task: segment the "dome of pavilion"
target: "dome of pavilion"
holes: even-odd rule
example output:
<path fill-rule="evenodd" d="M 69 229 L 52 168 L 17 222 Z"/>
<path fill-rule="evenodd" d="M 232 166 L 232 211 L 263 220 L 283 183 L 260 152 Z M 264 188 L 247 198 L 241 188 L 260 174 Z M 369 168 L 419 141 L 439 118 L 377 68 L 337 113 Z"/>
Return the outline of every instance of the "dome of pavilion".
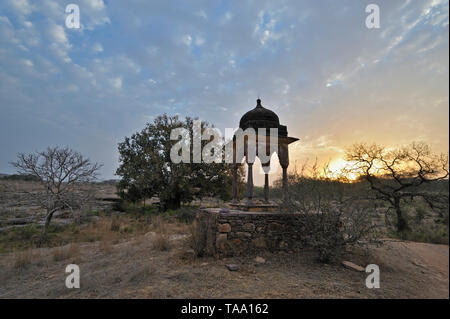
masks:
<path fill-rule="evenodd" d="M 252 128 L 256 131 L 260 128 L 264 128 L 268 129 L 273 128 L 278 128 L 278 135 L 283 137 L 287 137 L 287 130 L 286 126 L 280 124 L 278 115 L 274 112 L 262 106 L 260 99 L 257 99 L 257 104 L 255 108 L 249 111 L 243 115 L 240 121 L 239 126 L 242 130 L 246 130 L 248 128 Z"/>
<path fill-rule="evenodd" d="M 256 130 L 259 128 L 279 128 L 280 123 L 277 115 L 272 111 L 263 107 L 260 100 L 258 98 L 256 107 L 243 115 L 240 121 L 239 127 L 244 130 L 250 127 Z"/>

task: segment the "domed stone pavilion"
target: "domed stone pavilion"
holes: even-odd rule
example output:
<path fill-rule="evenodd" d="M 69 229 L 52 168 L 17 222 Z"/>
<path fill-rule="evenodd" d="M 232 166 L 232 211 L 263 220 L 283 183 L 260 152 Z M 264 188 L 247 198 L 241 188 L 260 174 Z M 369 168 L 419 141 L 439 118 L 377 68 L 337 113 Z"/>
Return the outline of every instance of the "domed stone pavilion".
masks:
<path fill-rule="evenodd" d="M 283 199 L 287 201 L 288 195 L 287 169 L 289 164 L 289 158 L 288 145 L 299 140 L 298 138 L 288 137 L 287 127 L 280 124 L 278 115 L 272 111 L 262 106 L 261 100 L 257 98 L 257 104 L 255 108 L 244 114 L 240 120 L 239 129 L 233 137 L 233 163 L 234 167 L 233 190 L 233 199 L 231 205 L 246 210 L 268 210 L 277 206 L 269 202 L 269 186 L 270 156 L 276 151 L 283 171 Z M 255 154 L 261 161 L 263 170 L 265 174 L 264 197 L 264 204 L 255 204 L 253 201 L 253 167 Z M 247 181 L 247 199 L 246 203 L 239 203 L 237 199 L 237 171 L 239 166 L 244 157 L 248 168 Z M 253 133 L 256 144 L 252 144 L 250 137 Z M 239 145 L 238 141 L 243 141 L 243 148 Z M 260 149 L 260 145 L 265 145 L 265 149 Z M 264 139 L 266 144 L 261 144 Z"/>

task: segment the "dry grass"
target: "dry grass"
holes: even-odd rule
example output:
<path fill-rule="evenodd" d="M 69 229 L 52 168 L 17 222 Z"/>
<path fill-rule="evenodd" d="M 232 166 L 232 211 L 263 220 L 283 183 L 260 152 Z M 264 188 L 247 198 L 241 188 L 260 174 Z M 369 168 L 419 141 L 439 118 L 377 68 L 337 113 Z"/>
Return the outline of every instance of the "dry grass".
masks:
<path fill-rule="evenodd" d="M 110 224 L 110 230 L 114 232 L 119 232 L 121 228 L 121 223 L 118 217 L 116 216 L 112 216 Z"/>
<path fill-rule="evenodd" d="M 133 274 L 129 277 L 128 282 L 131 283 L 135 283 L 140 282 L 147 279 L 155 273 L 156 271 L 153 265 L 150 262 L 150 264 L 142 266 L 143 267 L 138 268 L 138 270 Z"/>
<path fill-rule="evenodd" d="M 170 236 L 171 250 L 164 252 L 150 248 L 157 233 L 151 236 L 142 236 L 147 244 L 137 245 L 135 237 L 114 246 L 114 254 L 99 254 L 98 249 L 99 243 L 83 243 L 83 259 L 82 270 L 84 274 L 82 288 L 76 291 L 60 287 L 65 280 L 64 265 L 51 259 L 55 249 L 42 248 L 38 250 L 47 264 L 43 267 L 34 267 L 36 256 L 31 251 L 7 255 L 0 259 L 0 297 L 41 298 L 207 298 L 381 298 L 418 298 L 431 297 L 448 298 L 448 246 L 401 242 L 387 242 L 385 247 L 373 248 L 374 256 L 369 256 L 367 261 L 360 260 L 361 256 L 355 252 L 348 256 L 349 260 L 361 265 L 368 263 L 377 263 L 382 270 L 383 280 L 381 289 L 365 289 L 365 275 L 344 268 L 339 264 L 325 265 L 314 262 L 315 255 L 306 251 L 299 254 L 275 253 L 267 253 L 262 256 L 267 260 L 263 265 L 256 264 L 253 257 L 239 257 L 220 259 L 209 257 L 191 259 L 192 253 L 187 242 L 182 240 L 173 240 L 174 236 Z M 224 265 L 230 263 L 239 264 L 239 272 L 229 272 Z M 15 259 L 25 260 L 17 263 L 18 267 L 24 267 L 19 271 L 12 266 Z M 63 247 L 69 251 L 69 246 Z M 432 253 L 432 256 L 422 255 Z M 441 267 L 435 270 L 435 265 Z"/>
<path fill-rule="evenodd" d="M 99 242 L 99 248 L 101 252 L 106 253 L 110 253 L 113 251 L 114 237 L 111 235 L 101 238 L 103 239 Z"/>
<path fill-rule="evenodd" d="M 13 267 L 17 269 L 23 269 L 32 263 L 35 257 L 35 254 L 34 254 L 32 249 L 28 249 L 23 251 L 14 252 L 13 259 Z"/>
<path fill-rule="evenodd" d="M 133 240 L 133 244 L 134 246 L 139 247 L 145 243 L 146 243 L 147 240 L 145 236 L 141 235 L 140 236 L 136 236 Z"/>
<path fill-rule="evenodd" d="M 189 231 L 191 236 L 190 237 L 190 245 L 194 251 L 196 256 L 201 256 L 204 254 L 206 245 L 206 225 L 203 223 L 197 221 L 193 221 L 195 222 L 190 226 Z"/>
<path fill-rule="evenodd" d="M 119 241 L 122 236 L 121 229 L 125 223 L 119 217 L 114 216 L 110 218 L 106 217 L 101 217 L 95 222 L 90 224 L 86 227 L 81 230 L 79 236 L 82 241 L 94 242 L 95 241 L 111 241 L 114 243 L 120 242 Z"/>
<path fill-rule="evenodd" d="M 151 217 L 150 229 L 156 234 L 152 240 L 152 247 L 159 251 L 169 251 L 172 249 L 172 245 L 173 237 L 177 235 L 190 233 L 189 232 L 190 225 L 178 222 L 157 215 Z"/>
<path fill-rule="evenodd" d="M 171 248 L 171 244 L 169 238 L 167 234 L 158 233 L 155 237 L 153 241 L 153 248 L 159 251 L 169 251 Z"/>
<path fill-rule="evenodd" d="M 150 228 L 156 232 L 166 232 L 167 230 L 168 224 L 167 222 L 162 216 L 158 215 L 153 215 L 155 216 L 151 216 L 150 223 Z"/>
<path fill-rule="evenodd" d="M 60 261 L 65 260 L 70 258 L 71 260 L 75 261 L 79 260 L 80 254 L 80 245 L 77 243 L 72 243 L 66 246 L 57 247 L 52 250 L 52 257 L 53 261 Z"/>

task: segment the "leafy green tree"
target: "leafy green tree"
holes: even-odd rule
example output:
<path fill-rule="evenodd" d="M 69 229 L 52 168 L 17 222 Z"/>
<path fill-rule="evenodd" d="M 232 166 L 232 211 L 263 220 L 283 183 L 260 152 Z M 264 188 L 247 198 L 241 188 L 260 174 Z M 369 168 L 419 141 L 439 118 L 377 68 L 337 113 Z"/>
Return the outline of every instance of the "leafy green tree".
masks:
<path fill-rule="evenodd" d="M 232 165 L 224 163 L 192 163 L 193 144 L 191 140 L 189 147 L 191 163 L 172 163 L 170 155 L 172 146 L 179 141 L 170 140 L 171 130 L 178 128 L 184 128 L 188 130 L 192 139 L 194 120 L 188 117 L 182 120 L 175 116 L 169 116 L 165 114 L 156 118 L 152 123 L 148 123 L 143 130 L 132 135 L 119 144 L 120 166 L 117 170 L 116 174 L 122 177 L 119 186 L 119 194 L 125 199 L 136 201 L 154 196 L 158 197 L 164 210 L 179 208 L 182 202 L 189 202 L 196 198 L 200 198 L 208 196 L 218 196 L 225 200 L 231 198 L 232 170 Z M 211 126 L 206 122 L 202 122 L 202 130 Z M 202 141 L 202 146 L 210 141 Z M 241 181 L 242 172 L 240 169 L 240 177 Z"/>

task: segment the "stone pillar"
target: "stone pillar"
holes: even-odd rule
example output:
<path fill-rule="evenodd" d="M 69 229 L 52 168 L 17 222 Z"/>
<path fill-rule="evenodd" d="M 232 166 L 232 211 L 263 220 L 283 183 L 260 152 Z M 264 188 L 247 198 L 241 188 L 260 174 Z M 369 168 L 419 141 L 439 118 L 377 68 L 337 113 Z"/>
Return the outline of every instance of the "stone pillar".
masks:
<path fill-rule="evenodd" d="M 238 187 L 238 164 L 234 163 L 233 164 L 233 172 L 232 191 L 232 203 L 235 204 L 237 203 Z"/>
<path fill-rule="evenodd" d="M 244 142 L 244 152 L 248 169 L 247 176 L 247 206 L 252 206 L 253 204 L 253 165 L 255 160 L 256 152 L 256 148 L 255 139 L 247 138 Z"/>
<path fill-rule="evenodd" d="M 267 164 L 269 165 L 263 165 L 262 168 L 265 174 L 264 194 L 264 201 L 267 203 L 269 203 L 269 176 L 268 176 L 270 169 L 270 163 Z"/>
<path fill-rule="evenodd" d="M 265 174 L 265 178 L 264 193 L 264 200 L 267 204 L 269 201 L 269 183 L 268 174 Z"/>
<path fill-rule="evenodd" d="M 288 185 L 287 170 L 289 163 L 288 148 L 288 144 L 286 143 L 282 143 L 280 144 L 279 145 L 279 158 L 280 164 L 283 170 L 282 184 L 283 188 L 283 201 L 286 202 L 289 200 L 288 189 Z"/>
<path fill-rule="evenodd" d="M 253 163 L 249 163 L 249 162 L 247 163 L 248 167 L 247 186 L 247 204 L 248 206 L 253 205 L 253 171 L 252 166 L 253 168 Z"/>
<path fill-rule="evenodd" d="M 288 187 L 287 170 L 287 165 L 286 167 L 282 167 L 283 173 L 282 181 L 283 193 L 283 201 L 286 202 L 288 201 Z"/>

